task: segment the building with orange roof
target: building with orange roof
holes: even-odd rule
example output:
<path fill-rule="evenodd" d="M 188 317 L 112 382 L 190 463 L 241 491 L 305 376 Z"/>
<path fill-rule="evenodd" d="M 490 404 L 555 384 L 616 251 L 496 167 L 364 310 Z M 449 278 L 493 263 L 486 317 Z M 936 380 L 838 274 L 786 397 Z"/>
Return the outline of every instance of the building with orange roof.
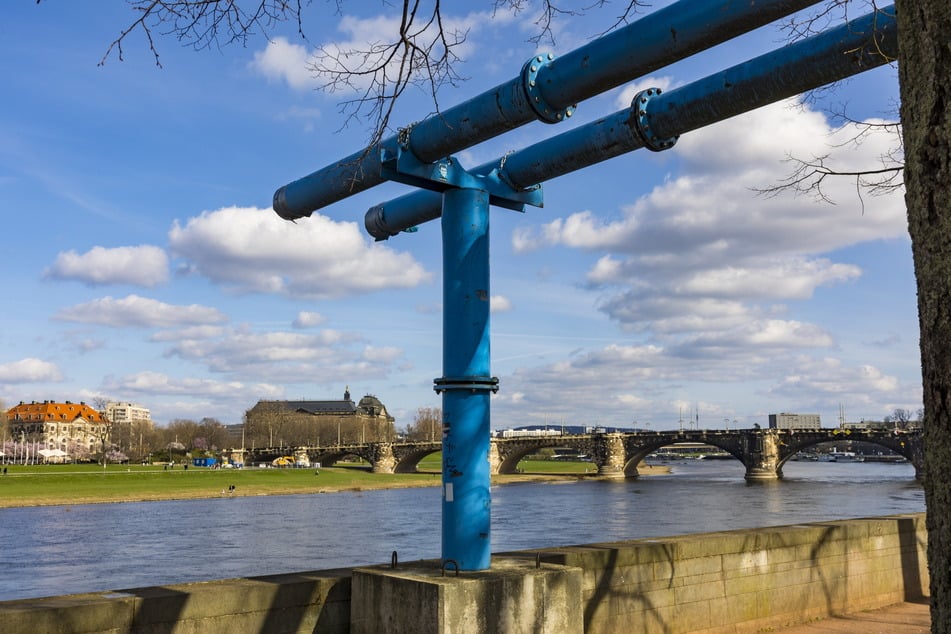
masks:
<path fill-rule="evenodd" d="M 99 452 L 109 440 L 110 430 L 108 422 L 102 414 L 83 402 L 75 403 L 68 401 L 62 403 L 50 401 L 34 402 L 21 402 L 7 411 L 8 427 L 14 441 L 33 444 L 49 450 L 59 450 L 68 454 L 75 459 L 79 459 L 92 453 Z"/>

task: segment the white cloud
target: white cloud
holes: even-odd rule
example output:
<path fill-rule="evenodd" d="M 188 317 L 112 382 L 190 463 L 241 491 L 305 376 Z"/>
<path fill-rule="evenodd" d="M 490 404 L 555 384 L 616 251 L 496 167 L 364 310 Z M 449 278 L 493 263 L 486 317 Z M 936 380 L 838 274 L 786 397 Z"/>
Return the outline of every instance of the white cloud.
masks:
<path fill-rule="evenodd" d="M 357 335 L 328 330 L 313 334 L 286 332 L 255 333 L 236 330 L 227 332 L 222 338 L 192 339 L 180 341 L 171 349 L 170 353 L 183 358 L 208 364 L 211 369 L 221 372 L 233 371 L 241 367 L 252 367 L 258 364 L 323 360 L 334 356 L 333 347 L 360 339 Z"/>
<path fill-rule="evenodd" d="M 63 380 L 63 376 L 56 364 L 34 358 L 27 358 L 16 361 L 0 364 L 0 383 L 10 384 L 48 382 L 59 382 Z"/>
<path fill-rule="evenodd" d="M 403 350 L 397 347 L 387 346 L 382 347 L 372 346 L 365 346 L 362 357 L 366 360 L 375 363 L 381 363 L 390 364 L 395 362 L 403 357 Z"/>
<path fill-rule="evenodd" d="M 53 279 L 81 281 L 91 285 L 124 284 L 132 284 L 147 287 L 153 287 L 168 281 L 169 275 L 168 257 L 163 249 L 149 245 L 141 245 L 114 248 L 96 247 L 81 255 L 73 250 L 59 253 L 52 266 L 44 271 L 44 277 Z"/>
<path fill-rule="evenodd" d="M 807 325 L 787 323 L 766 323 L 737 334 L 732 352 L 726 337 L 715 343 L 722 344 L 714 357 L 691 356 L 692 350 L 667 348 L 656 345 L 610 345 L 543 366 L 524 367 L 501 377 L 499 394 L 493 398 L 493 414 L 495 421 L 518 420 L 520 424 L 540 423 L 601 424 L 630 425 L 635 420 L 654 423 L 656 429 L 674 428 L 679 412 L 691 412 L 698 407 L 704 419 L 717 421 L 711 426 L 721 426 L 722 417 L 739 418 L 738 424 L 750 428 L 754 422 L 765 424 L 768 411 L 836 411 L 840 402 L 848 405 L 855 416 L 879 417 L 889 413 L 893 403 L 915 402 L 920 393 L 871 365 L 850 366 L 834 358 L 813 359 L 783 351 L 791 339 L 807 345 L 812 337 L 822 337 Z M 730 396 L 738 396 L 739 411 L 732 409 Z M 751 351 L 745 337 L 760 349 Z M 759 403 L 768 403 L 761 411 L 756 410 Z"/>
<path fill-rule="evenodd" d="M 320 313 L 307 311 L 300 311 L 292 323 L 293 328 L 311 328 L 323 324 L 326 320 Z"/>
<path fill-rule="evenodd" d="M 254 54 L 253 60 L 249 65 L 253 70 L 270 79 L 284 81 L 291 87 L 298 90 L 312 90 L 318 85 L 309 69 L 310 65 L 311 54 L 304 46 L 292 43 L 283 37 L 277 37 L 269 41 L 265 49 Z"/>
<path fill-rule="evenodd" d="M 742 258 L 776 255 L 823 253 L 869 240 L 902 237 L 908 230 L 901 196 L 866 197 L 863 208 L 856 197 L 854 181 L 843 179 L 830 181 L 824 189 L 835 204 L 817 204 L 812 198 L 791 196 L 761 197 L 751 190 L 778 184 L 791 170 L 786 154 L 807 159 L 828 154 L 827 165 L 845 171 L 877 165 L 878 157 L 893 147 L 895 137 L 881 130 L 872 130 L 859 146 L 848 141 L 858 132 L 855 125 L 833 130 L 821 114 L 792 107 L 790 102 L 781 102 L 683 136 L 673 151 L 681 163 L 681 175 L 672 177 L 625 209 L 623 218 L 607 222 L 588 209 L 553 221 L 537 230 L 520 232 L 515 243 L 521 250 L 556 244 L 585 249 L 607 249 L 649 257 L 673 256 L 717 264 Z M 770 134 L 748 134 L 749 130 L 768 130 Z"/>
<path fill-rule="evenodd" d="M 192 396 L 237 399 L 243 403 L 247 401 L 249 394 L 259 394 L 261 398 L 280 396 L 284 390 L 278 387 L 264 383 L 249 383 L 238 381 L 218 381 L 210 379 L 185 377 L 185 378 L 172 377 L 158 372 L 144 371 L 122 377 L 108 379 L 104 385 L 104 390 L 113 393 L 130 393 L 152 395 L 185 395 Z"/>
<path fill-rule="evenodd" d="M 157 327 L 164 328 L 181 326 L 214 324 L 227 321 L 227 317 L 215 308 L 198 305 L 176 305 L 134 295 L 130 295 L 119 300 L 109 296 L 88 302 L 61 309 L 53 317 L 57 320 L 101 325 L 113 327 Z"/>
<path fill-rule="evenodd" d="M 248 67 L 270 80 L 282 81 L 295 90 L 311 90 L 326 85 L 334 74 L 343 71 L 351 73 L 345 82 L 333 85 L 333 90 L 361 92 L 369 87 L 370 75 L 362 73 L 378 66 L 388 66 L 387 77 L 396 77 L 401 61 L 398 56 L 388 61 L 390 49 L 383 47 L 384 43 L 390 43 L 400 31 L 402 16 L 396 11 L 389 15 L 379 15 L 369 18 L 360 18 L 345 14 L 336 21 L 338 31 L 344 35 L 341 39 L 322 42 L 313 50 L 282 37 L 273 38 L 263 50 L 255 53 Z M 504 11 L 495 16 L 487 13 L 471 13 L 464 16 L 452 16 L 444 12 L 437 28 L 435 23 L 422 30 L 417 29 L 412 38 L 423 49 L 442 46 L 441 39 L 443 35 L 450 42 L 458 40 L 452 50 L 460 60 L 468 59 L 473 51 L 472 35 L 489 22 L 507 22 L 509 17 Z M 421 21 L 425 17 L 420 14 L 416 19 Z"/>
<path fill-rule="evenodd" d="M 920 398 L 920 386 L 911 389 L 902 385 L 896 377 L 886 374 L 876 367 L 868 364 L 851 367 L 844 365 L 841 360 L 829 357 L 820 359 L 798 358 L 794 364 L 790 364 L 770 391 L 770 398 L 779 403 L 795 403 L 810 399 L 832 407 L 844 403 L 860 417 L 865 416 L 880 417 L 891 412 L 882 403 L 890 403 L 899 397 L 912 402 L 915 396 Z"/>
<path fill-rule="evenodd" d="M 280 219 L 270 210 L 230 207 L 192 217 L 182 227 L 177 221 L 169 233 L 170 247 L 175 254 L 189 261 L 191 271 L 241 292 L 275 293 L 310 299 L 348 296 L 390 288 L 410 288 L 429 281 L 432 276 L 409 254 L 396 252 L 380 243 L 370 243 L 354 222 L 337 222 L 317 213 L 294 224 Z"/>
<path fill-rule="evenodd" d="M 494 295 L 490 297 L 490 313 L 498 313 L 510 311 L 512 308 L 512 303 L 507 297 L 500 295 Z"/>
<path fill-rule="evenodd" d="M 170 346 L 164 353 L 166 357 L 175 357 L 205 366 L 209 371 L 247 381 L 265 380 L 276 383 L 331 383 L 343 376 L 352 381 L 384 377 L 405 357 L 402 348 L 367 345 L 361 334 L 327 329 L 307 333 L 297 331 L 253 332 L 246 325 L 235 328 L 190 328 L 160 333 L 153 337 L 153 341 L 170 342 Z"/>
<path fill-rule="evenodd" d="M 673 151 L 679 160 L 678 172 L 624 209 L 620 218 L 605 218 L 592 210 L 583 210 L 532 229 L 521 229 L 512 239 L 518 252 L 556 245 L 593 252 L 606 251 L 586 274 L 589 287 L 606 290 L 600 308 L 627 328 L 661 333 L 722 331 L 728 337 L 743 323 L 761 323 L 783 307 L 763 303 L 810 299 L 819 287 L 855 281 L 863 273 L 858 266 L 816 256 L 871 240 L 898 238 L 907 234 L 904 206 L 900 196 L 866 197 L 863 208 L 849 179 L 828 182 L 824 191 L 836 204 L 819 203 L 808 197 L 788 195 L 762 198 L 750 188 L 771 186 L 788 174 L 787 152 L 806 159 L 828 153 L 827 163 L 845 171 L 876 165 L 879 156 L 891 148 L 896 138 L 876 128 L 866 135 L 861 144 L 848 143 L 859 128 L 832 129 L 822 115 L 784 101 L 684 136 Z M 770 134 L 748 134 L 749 130 L 768 130 Z M 815 341 L 830 341 L 825 337 L 806 337 Z"/>
<path fill-rule="evenodd" d="M 616 107 L 620 109 L 631 107 L 634 97 L 643 90 L 654 88 L 659 88 L 663 92 L 668 90 L 678 85 L 672 76 L 652 76 L 639 79 L 632 83 L 624 86 L 618 94 L 615 101 Z"/>
<path fill-rule="evenodd" d="M 834 342 L 831 336 L 816 325 L 794 321 L 770 319 L 747 322 L 738 327 L 728 330 L 704 333 L 690 337 L 670 349 L 671 353 L 681 357 L 701 356 L 708 359 L 763 354 L 773 351 L 781 353 L 794 348 L 821 348 L 830 347 Z"/>
<path fill-rule="evenodd" d="M 326 81 L 331 81 L 335 74 L 342 73 L 348 74 L 346 81 L 332 85 L 333 90 L 362 93 L 369 88 L 374 68 L 386 67 L 386 75 L 390 80 L 407 71 L 399 66 L 410 61 L 401 59 L 399 53 L 402 47 L 397 46 L 397 55 L 389 45 L 401 31 L 401 14 L 395 11 L 392 15 L 380 15 L 370 18 L 361 18 L 345 15 L 338 20 L 337 28 L 344 36 L 341 40 L 322 42 L 314 53 L 310 67 Z M 469 59 L 474 47 L 470 38 L 478 29 L 493 21 L 491 14 L 474 12 L 464 16 L 452 16 L 443 12 L 438 25 L 435 21 L 423 27 L 423 23 L 429 16 L 421 13 L 415 17 L 416 21 L 409 31 L 411 40 L 422 50 L 434 50 L 438 54 L 443 48 L 445 40 L 450 43 L 455 56 L 461 59 Z M 416 80 L 427 80 L 428 76 L 425 68 L 414 68 L 415 73 L 421 75 Z"/>
<path fill-rule="evenodd" d="M 753 262 L 754 266 L 728 266 L 718 269 L 695 271 L 678 286 L 677 291 L 684 295 L 730 297 L 763 297 L 806 299 L 812 296 L 817 286 L 851 280 L 861 276 L 861 270 L 857 266 L 834 263 L 826 259 L 807 260 L 800 258 L 791 258 L 783 260 Z"/>

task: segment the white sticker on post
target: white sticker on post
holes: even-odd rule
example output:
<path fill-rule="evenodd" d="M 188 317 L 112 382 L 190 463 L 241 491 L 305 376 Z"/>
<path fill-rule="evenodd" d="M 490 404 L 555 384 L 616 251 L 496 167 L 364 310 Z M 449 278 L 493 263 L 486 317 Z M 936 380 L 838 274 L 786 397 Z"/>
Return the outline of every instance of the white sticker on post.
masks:
<path fill-rule="evenodd" d="M 447 502 L 453 502 L 453 483 L 445 483 L 445 498 Z"/>

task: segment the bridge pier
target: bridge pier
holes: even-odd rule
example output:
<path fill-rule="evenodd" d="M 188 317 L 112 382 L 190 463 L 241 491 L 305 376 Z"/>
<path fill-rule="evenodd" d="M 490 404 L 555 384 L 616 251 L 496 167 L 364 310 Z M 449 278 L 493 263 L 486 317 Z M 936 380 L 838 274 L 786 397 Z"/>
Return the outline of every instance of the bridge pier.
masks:
<path fill-rule="evenodd" d="M 494 438 L 490 440 L 488 456 L 490 475 L 498 475 L 501 471 L 502 460 L 499 449 L 498 443 Z"/>
<path fill-rule="evenodd" d="M 389 474 L 395 473 L 397 462 L 391 443 L 375 443 L 370 447 L 371 461 L 370 459 L 372 473 Z"/>
<path fill-rule="evenodd" d="M 592 457 L 598 468 L 598 476 L 604 478 L 624 478 L 628 474 L 625 474 L 626 455 L 622 433 L 607 433 L 595 435 Z"/>
<path fill-rule="evenodd" d="M 744 434 L 743 443 L 746 471 L 745 480 L 752 481 L 775 480 L 781 478 L 779 431 L 774 429 L 756 429 Z"/>

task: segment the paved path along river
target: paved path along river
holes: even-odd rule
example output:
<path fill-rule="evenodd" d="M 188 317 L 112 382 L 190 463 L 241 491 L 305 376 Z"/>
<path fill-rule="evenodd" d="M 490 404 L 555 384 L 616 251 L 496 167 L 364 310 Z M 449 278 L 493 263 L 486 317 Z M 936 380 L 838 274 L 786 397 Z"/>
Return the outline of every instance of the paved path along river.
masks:
<path fill-rule="evenodd" d="M 0 509 L 0 600 L 115 589 L 189 581 L 341 567 L 389 562 L 394 549 L 401 561 L 440 557 L 440 491 L 434 487 L 326 494 Z M 924 511 L 924 495 L 909 464 L 788 463 L 784 481 L 745 483 L 741 465 L 732 461 L 686 461 L 672 464 L 672 474 L 627 481 L 584 481 L 556 483 L 520 483 L 492 488 L 492 547 L 495 552 L 783 524 Z"/>

